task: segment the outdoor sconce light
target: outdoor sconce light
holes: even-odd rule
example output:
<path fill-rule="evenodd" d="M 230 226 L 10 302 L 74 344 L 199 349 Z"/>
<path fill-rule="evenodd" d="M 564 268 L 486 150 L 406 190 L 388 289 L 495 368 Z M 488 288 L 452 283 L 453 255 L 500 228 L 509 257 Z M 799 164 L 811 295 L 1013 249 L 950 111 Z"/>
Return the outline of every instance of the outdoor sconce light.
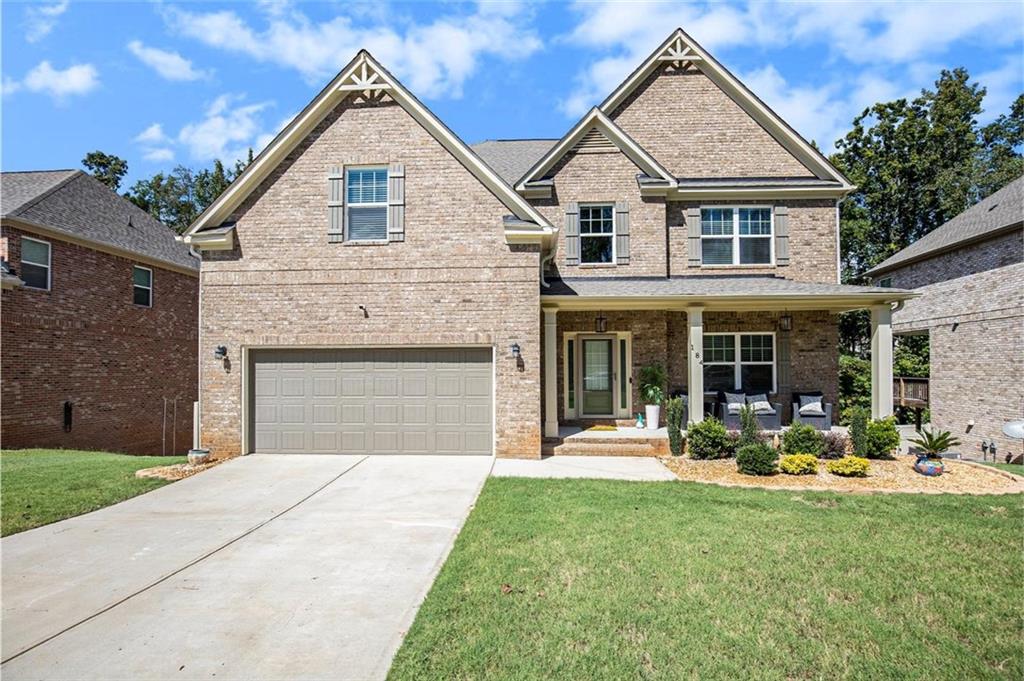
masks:
<path fill-rule="evenodd" d="M 788 314 L 785 314 L 779 317 L 779 329 L 782 331 L 788 332 L 792 330 L 792 325 L 793 321 L 792 316 Z"/>
<path fill-rule="evenodd" d="M 595 320 L 595 333 L 605 333 L 607 328 L 607 318 L 603 314 L 599 314 Z"/>
<path fill-rule="evenodd" d="M 521 358 L 521 349 L 519 343 L 513 343 L 510 347 L 510 351 L 513 358 L 517 360 Z"/>
<path fill-rule="evenodd" d="M 226 346 L 220 345 L 215 348 L 213 355 L 215 359 L 220 360 L 226 360 L 228 352 Z"/>
<path fill-rule="evenodd" d="M 996 461 L 997 453 L 997 446 L 995 440 L 989 442 L 989 451 L 993 458 L 993 461 Z"/>

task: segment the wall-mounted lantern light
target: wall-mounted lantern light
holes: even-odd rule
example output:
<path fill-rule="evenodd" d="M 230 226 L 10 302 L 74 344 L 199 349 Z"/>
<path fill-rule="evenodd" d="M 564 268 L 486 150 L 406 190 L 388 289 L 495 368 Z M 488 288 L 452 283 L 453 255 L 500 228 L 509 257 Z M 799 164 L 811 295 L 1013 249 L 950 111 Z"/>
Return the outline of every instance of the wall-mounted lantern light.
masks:
<path fill-rule="evenodd" d="M 787 314 L 784 314 L 779 317 L 779 330 L 787 332 L 792 331 L 793 319 L 791 315 Z"/>
<path fill-rule="evenodd" d="M 604 315 L 599 313 L 595 320 L 595 333 L 605 333 L 607 328 L 607 319 Z"/>
<path fill-rule="evenodd" d="M 213 354 L 214 358 L 218 360 L 226 360 L 228 352 L 226 346 L 220 345 L 215 348 Z"/>
<path fill-rule="evenodd" d="M 513 358 L 517 360 L 521 358 L 521 349 L 519 343 L 513 343 L 510 347 L 510 351 Z"/>

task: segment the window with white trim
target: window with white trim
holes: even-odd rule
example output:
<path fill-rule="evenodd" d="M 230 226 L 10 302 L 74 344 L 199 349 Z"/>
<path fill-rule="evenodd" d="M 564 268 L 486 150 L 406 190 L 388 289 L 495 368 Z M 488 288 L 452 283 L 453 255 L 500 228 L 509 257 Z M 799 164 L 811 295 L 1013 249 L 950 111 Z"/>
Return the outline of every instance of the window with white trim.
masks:
<path fill-rule="evenodd" d="M 21 237 L 21 266 L 18 274 L 26 287 L 41 290 L 50 290 L 51 284 L 51 243 L 27 237 Z"/>
<path fill-rule="evenodd" d="M 749 394 L 776 392 L 776 368 L 773 333 L 746 332 L 742 333 L 704 333 L 703 338 L 703 369 L 705 391 L 739 391 Z"/>
<path fill-rule="evenodd" d="M 388 172 L 386 167 L 374 167 L 372 168 L 346 168 L 346 193 L 345 208 L 347 212 L 345 241 L 386 241 L 388 237 Z"/>
<path fill-rule="evenodd" d="M 610 204 L 594 204 L 579 206 L 580 260 L 581 264 L 606 264 L 614 262 L 614 206 Z"/>
<path fill-rule="evenodd" d="M 153 271 L 148 268 L 140 266 L 133 266 L 133 304 L 146 307 L 152 307 Z"/>
<path fill-rule="evenodd" d="M 703 265 L 770 265 L 774 258 L 772 209 L 768 207 L 706 207 L 701 209 L 701 249 Z"/>

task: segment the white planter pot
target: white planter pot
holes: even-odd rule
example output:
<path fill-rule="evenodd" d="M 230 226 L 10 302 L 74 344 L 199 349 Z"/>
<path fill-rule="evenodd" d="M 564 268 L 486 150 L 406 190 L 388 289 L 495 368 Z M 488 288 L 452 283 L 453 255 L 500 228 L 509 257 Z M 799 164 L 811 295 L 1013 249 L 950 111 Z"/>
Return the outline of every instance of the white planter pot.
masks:
<path fill-rule="evenodd" d="M 646 427 L 649 429 L 656 429 L 659 427 L 660 411 L 660 405 L 645 405 L 646 417 Z"/>

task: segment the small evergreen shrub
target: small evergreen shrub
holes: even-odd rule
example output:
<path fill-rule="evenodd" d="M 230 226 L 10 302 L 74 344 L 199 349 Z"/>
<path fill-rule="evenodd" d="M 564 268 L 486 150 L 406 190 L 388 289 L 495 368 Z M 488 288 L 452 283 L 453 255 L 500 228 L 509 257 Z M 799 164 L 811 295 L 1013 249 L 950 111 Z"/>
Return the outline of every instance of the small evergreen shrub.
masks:
<path fill-rule="evenodd" d="M 778 455 L 775 449 L 766 443 L 756 443 L 743 446 L 737 450 L 736 461 L 739 472 L 749 475 L 755 475 L 762 476 L 771 475 L 776 472 L 776 462 Z"/>
<path fill-rule="evenodd" d="M 853 450 L 853 454 L 858 457 L 866 457 L 868 454 L 869 446 L 867 436 L 867 427 L 869 419 L 868 411 L 862 407 L 858 407 L 850 410 L 850 415 L 849 436 L 852 443 Z"/>
<path fill-rule="evenodd" d="M 867 424 L 866 430 L 867 450 L 866 454 L 867 458 L 886 459 L 893 459 L 892 452 L 900 447 L 900 436 L 893 416 L 888 418 L 875 420 Z"/>
<path fill-rule="evenodd" d="M 849 438 L 844 434 L 837 432 L 826 432 L 823 436 L 823 449 L 820 458 L 832 460 L 839 459 L 848 454 Z"/>
<path fill-rule="evenodd" d="M 792 424 L 784 433 L 782 437 L 782 451 L 787 454 L 810 454 L 816 457 L 820 455 L 824 448 L 824 441 L 821 433 L 812 426 L 800 423 Z"/>
<path fill-rule="evenodd" d="M 741 432 L 737 431 L 728 431 L 727 436 L 727 443 L 722 458 L 734 458 L 740 445 Z"/>
<path fill-rule="evenodd" d="M 687 437 L 688 453 L 691 458 L 701 460 L 722 458 L 727 455 L 728 439 L 727 431 L 722 423 L 713 417 L 709 417 L 699 423 L 693 424 L 688 428 Z"/>
<path fill-rule="evenodd" d="M 805 475 L 816 474 L 818 470 L 818 459 L 816 455 L 808 454 L 796 453 L 782 456 L 779 462 L 779 467 L 782 472 L 789 475 Z"/>
<path fill-rule="evenodd" d="M 682 424 L 685 407 L 683 399 L 679 397 L 668 399 L 666 406 L 666 417 L 670 451 L 673 456 L 681 456 L 683 452 L 683 447 Z"/>
<path fill-rule="evenodd" d="M 838 476 L 847 477 L 866 477 L 870 466 L 869 460 L 865 458 L 856 456 L 845 456 L 840 459 L 830 461 L 825 465 L 828 472 Z"/>
<path fill-rule="evenodd" d="M 752 406 L 748 405 L 744 405 L 740 410 L 739 414 L 741 427 L 740 427 L 737 450 L 745 446 L 758 443 L 762 441 L 758 422 Z"/>

